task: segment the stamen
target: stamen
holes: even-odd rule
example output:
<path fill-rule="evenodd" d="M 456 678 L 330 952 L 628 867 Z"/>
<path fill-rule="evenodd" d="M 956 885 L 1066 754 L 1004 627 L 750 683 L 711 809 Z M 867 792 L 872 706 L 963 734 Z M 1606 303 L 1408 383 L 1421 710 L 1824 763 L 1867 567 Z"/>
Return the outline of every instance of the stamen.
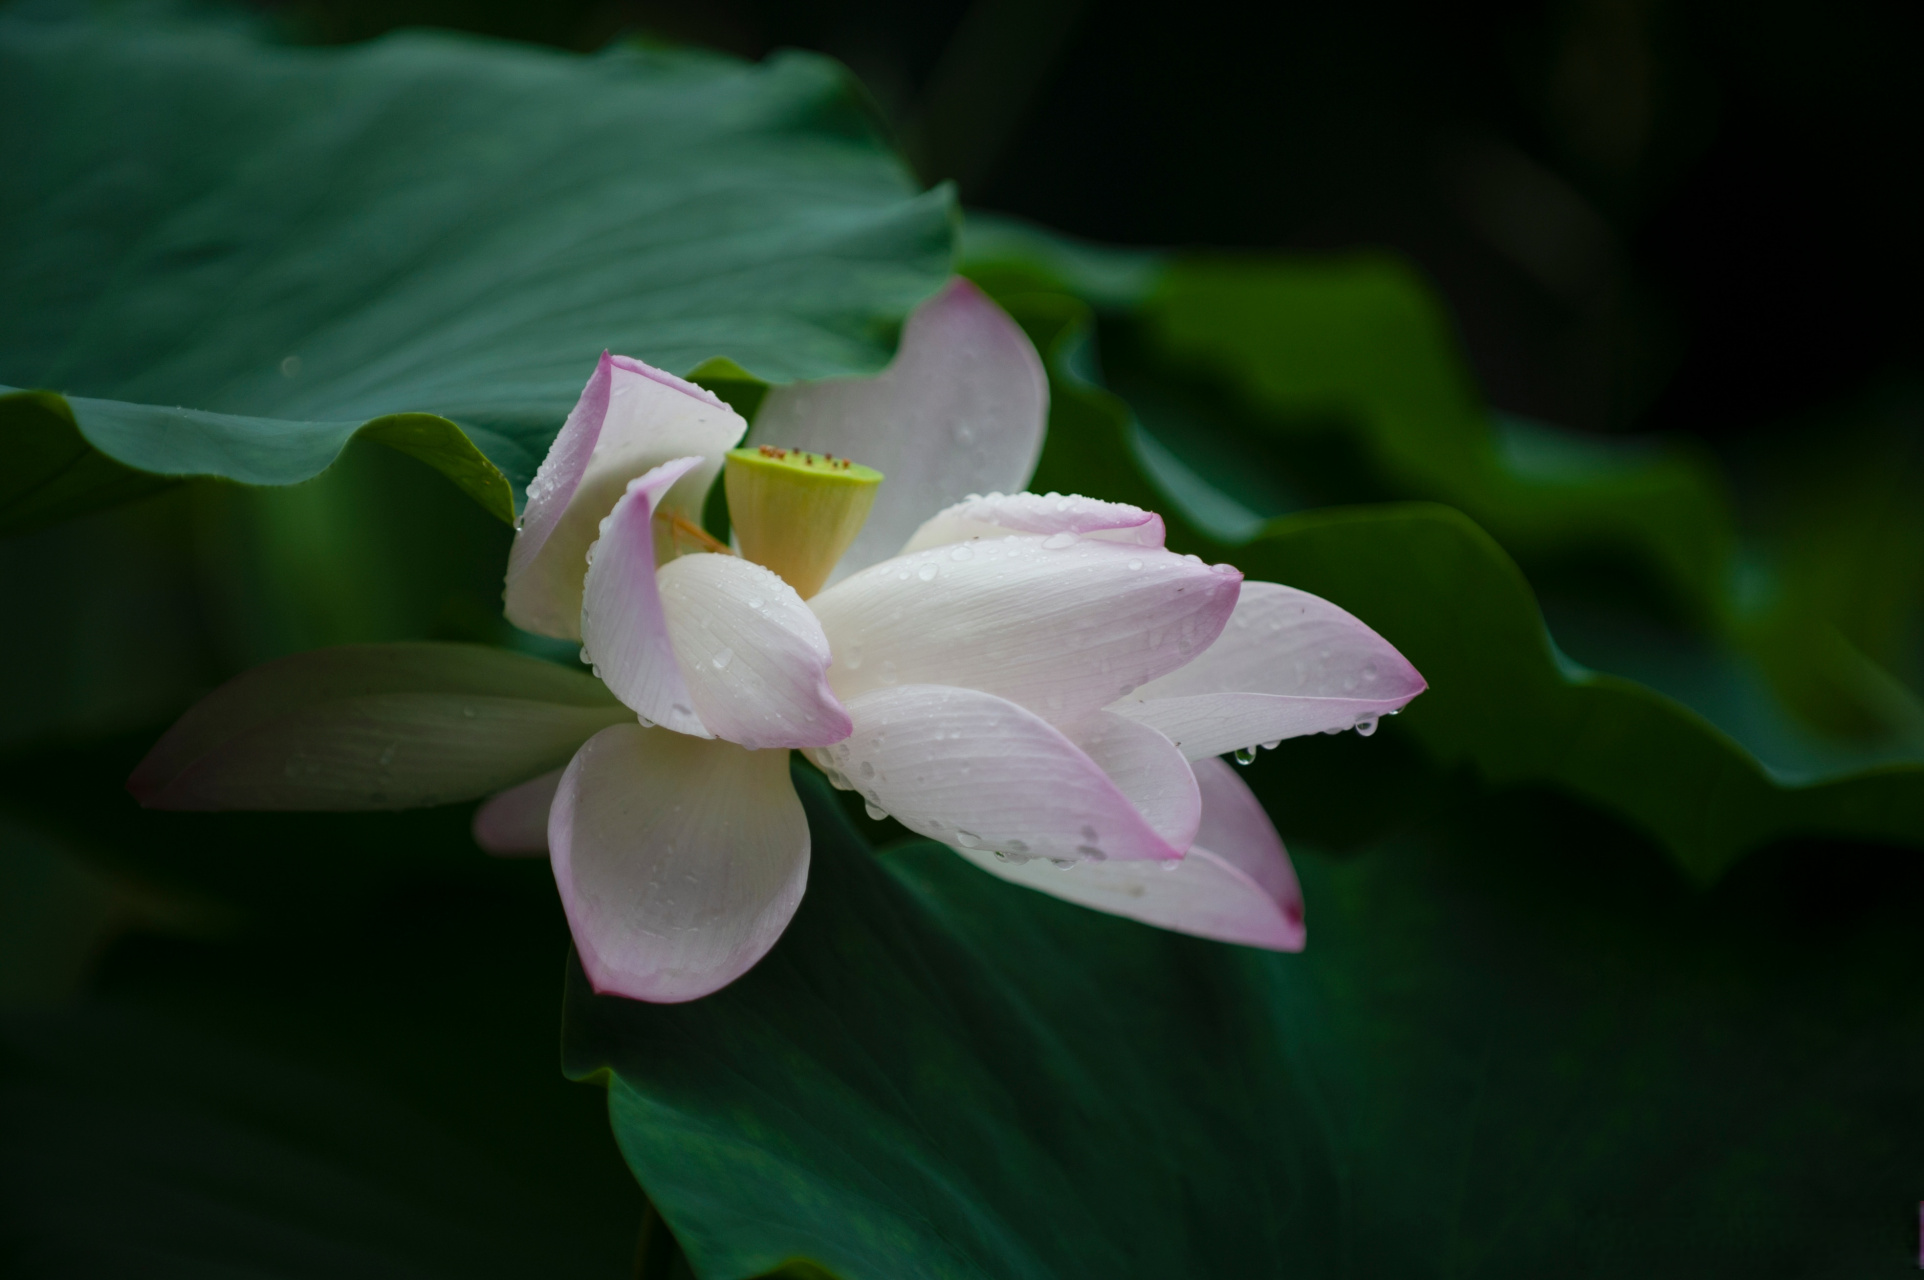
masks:
<path fill-rule="evenodd" d="M 702 550 L 719 554 L 734 555 L 734 551 L 681 514 L 658 508 L 654 518 L 668 525 L 675 554 L 680 555 L 686 552 L 685 542 L 692 543 Z"/>

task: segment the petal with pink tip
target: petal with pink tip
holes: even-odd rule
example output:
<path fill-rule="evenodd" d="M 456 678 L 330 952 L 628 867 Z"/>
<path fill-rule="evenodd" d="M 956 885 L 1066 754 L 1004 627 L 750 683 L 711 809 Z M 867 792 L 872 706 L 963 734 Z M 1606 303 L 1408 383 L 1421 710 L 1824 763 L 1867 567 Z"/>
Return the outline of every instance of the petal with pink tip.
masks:
<path fill-rule="evenodd" d="M 1065 531 L 1047 538 L 1014 535 L 915 552 L 866 569 L 811 599 L 836 654 L 829 678 L 842 701 L 891 683 L 940 683 L 978 689 L 1014 700 L 1057 725 L 1070 724 L 1184 663 L 1214 643 L 1235 606 L 1240 574 L 1165 551 L 1086 539 Z"/>
<path fill-rule="evenodd" d="M 1427 687 L 1421 675 L 1394 647 L 1353 616 L 1319 597 L 1275 583 L 1246 582 L 1232 617 L 1218 639 L 1193 662 L 1143 686 L 1109 709 L 1158 729 L 1194 760 L 1302 734 L 1348 729 L 1399 710 Z"/>
<path fill-rule="evenodd" d="M 476 811 L 470 828 L 478 846 L 488 853 L 503 857 L 544 856 L 548 853 L 547 830 L 551 805 L 564 770 L 558 768 L 519 785 L 491 796 Z"/>
<path fill-rule="evenodd" d="M 504 600 L 508 619 L 525 630 L 561 638 L 578 639 L 587 551 L 601 522 L 633 479 L 671 459 L 693 456 L 699 460 L 656 505 L 699 525 L 702 504 L 726 450 L 741 439 L 747 424 L 730 408 L 707 390 L 631 358 L 605 355 L 529 486 L 527 507 L 510 556 Z"/>
<path fill-rule="evenodd" d="M 663 1004 L 691 1000 L 722 988 L 753 966 L 780 937 L 804 892 L 811 843 L 806 818 L 789 776 L 786 751 L 749 751 L 734 744 L 623 724 L 599 733 L 584 745 L 562 777 L 549 820 L 549 842 L 556 881 L 583 966 L 597 991 Z"/>
<path fill-rule="evenodd" d="M 841 741 L 850 731 L 850 719 L 829 685 L 830 645 L 818 619 L 789 584 L 767 568 L 730 555 L 695 554 L 668 562 L 656 574 L 668 635 L 696 713 L 708 731 L 752 749 L 819 746 Z"/>
<path fill-rule="evenodd" d="M 927 520 L 901 549 L 903 554 L 932 547 L 1016 533 L 1046 535 L 1064 532 L 1132 545 L 1162 548 L 1166 529 L 1159 515 L 1134 506 L 1057 493 L 1041 495 L 1026 492 L 1007 495 L 996 493 L 971 497 L 944 510 Z"/>
<path fill-rule="evenodd" d="M 704 737 L 713 736 L 701 720 L 675 654 L 657 580 L 654 512 L 663 493 L 703 462 L 693 457 L 666 462 L 633 481 L 601 526 L 586 579 L 581 621 L 584 655 L 598 675 L 624 704 L 648 721 L 684 733 Z"/>
<path fill-rule="evenodd" d="M 970 861 L 1001 878 L 1077 904 L 1182 933 L 1276 951 L 1299 952 L 1306 942 L 1300 889 L 1283 844 L 1254 796 L 1223 762 L 1214 758 L 1195 762 L 1202 798 L 1202 820 L 1193 845 L 1180 863 L 1151 866 L 1142 863 L 1084 862 L 1065 869 L 1040 860 L 1017 864 L 978 852 L 959 850 Z"/>
<path fill-rule="evenodd" d="M 959 278 L 909 316 L 895 361 L 877 377 L 794 384 L 771 389 L 757 414 L 752 441 L 829 453 L 878 469 L 886 476 L 866 523 L 839 564 L 836 578 L 892 556 L 929 515 L 971 493 L 1021 490 L 1036 467 L 1047 417 L 1048 387 L 1041 361 L 1024 332 L 976 286 Z"/>
<path fill-rule="evenodd" d="M 1174 860 L 1182 850 L 1165 839 L 1103 768 L 1064 734 L 1013 702 L 974 690 L 934 685 L 909 685 L 871 691 L 847 703 L 855 727 L 847 741 L 811 754 L 839 783 L 848 785 L 912 830 L 950 844 L 1053 859 Z M 1178 791 L 1178 783 L 1151 778 L 1152 763 L 1138 743 L 1116 741 L 1109 753 L 1126 764 L 1125 777 L 1139 793 L 1161 798 Z M 1181 758 L 1171 751 L 1161 767 L 1181 770 Z M 1173 805 L 1158 816 L 1170 821 Z"/>

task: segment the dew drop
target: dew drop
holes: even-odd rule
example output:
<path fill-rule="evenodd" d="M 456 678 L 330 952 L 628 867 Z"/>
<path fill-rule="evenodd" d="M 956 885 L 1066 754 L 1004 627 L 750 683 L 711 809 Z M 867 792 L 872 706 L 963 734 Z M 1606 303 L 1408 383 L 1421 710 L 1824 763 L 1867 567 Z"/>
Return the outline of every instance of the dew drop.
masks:
<path fill-rule="evenodd" d="M 1067 548 L 1079 541 L 1078 535 L 1069 531 L 1063 531 L 1052 535 L 1043 541 L 1041 545 L 1043 549 L 1056 550 Z"/>
<path fill-rule="evenodd" d="M 1268 750 L 1274 750 L 1280 746 L 1282 739 L 1278 739 L 1265 742 L 1262 745 L 1263 749 Z"/>
<path fill-rule="evenodd" d="M 1132 571 L 1137 571 L 1142 569 L 1144 562 L 1138 558 L 1133 558 L 1127 562 L 1127 568 Z"/>
<path fill-rule="evenodd" d="M 732 648 L 725 647 L 711 657 L 711 662 L 714 668 L 718 670 L 724 669 L 731 663 L 734 656 Z"/>
<path fill-rule="evenodd" d="M 1077 865 L 1078 859 L 1049 859 L 1052 865 L 1057 868 L 1063 870 L 1071 869 Z"/>
<path fill-rule="evenodd" d="M 1236 763 L 1241 766 L 1249 766 L 1255 762 L 1257 754 L 1256 747 L 1244 747 L 1236 750 L 1233 757 Z"/>
<path fill-rule="evenodd" d="M 875 777 L 876 771 L 874 764 L 870 761 L 864 760 L 859 767 L 859 771 L 864 779 L 871 779 Z"/>
<path fill-rule="evenodd" d="M 865 801 L 864 808 L 869 818 L 879 821 L 888 818 L 887 812 L 871 802 Z"/>
<path fill-rule="evenodd" d="M 916 577 L 923 582 L 928 582 L 935 579 L 939 571 L 938 567 L 932 563 L 925 563 L 916 570 Z"/>
<path fill-rule="evenodd" d="M 1359 718 L 1354 726 L 1356 733 L 1363 738 L 1373 735 L 1378 726 L 1378 718 L 1374 715 L 1368 715 Z"/>
<path fill-rule="evenodd" d="M 950 553 L 951 560 L 958 562 L 967 561 L 973 558 L 973 550 L 966 544 L 954 546 Z"/>
<path fill-rule="evenodd" d="M 981 839 L 973 833 L 958 828 L 955 837 L 957 844 L 966 849 L 976 849 L 981 847 Z"/>
<path fill-rule="evenodd" d="M 884 660 L 881 665 L 880 672 L 882 683 L 889 685 L 893 685 L 897 683 L 898 678 L 895 665 L 892 660 Z"/>

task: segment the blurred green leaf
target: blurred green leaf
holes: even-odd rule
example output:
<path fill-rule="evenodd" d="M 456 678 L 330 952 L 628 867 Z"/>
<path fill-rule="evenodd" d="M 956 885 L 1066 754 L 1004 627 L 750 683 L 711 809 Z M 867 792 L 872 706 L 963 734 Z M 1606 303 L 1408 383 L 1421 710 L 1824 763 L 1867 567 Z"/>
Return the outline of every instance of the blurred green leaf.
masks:
<path fill-rule="evenodd" d="M 230 943 L 127 939 L 110 954 L 89 998 L 65 1007 L 0 1016 L 0 1253 L 9 1273 L 46 1277 L 369 1276 L 626 1277 L 643 1203 L 609 1141 L 597 1100 L 568 1085 L 554 1068 L 555 1020 L 566 936 L 543 865 L 519 864 L 509 882 L 482 893 L 426 883 L 370 904 L 348 929 L 319 934 L 299 927 Z"/>
<path fill-rule="evenodd" d="M 15 6 L 0 18 L 0 114 L 20 125 L 0 137 L 0 382 L 62 394 L 0 395 L 9 456 L 0 528 L 24 528 L 117 500 L 147 483 L 135 475 L 209 475 L 280 486 L 318 475 L 357 432 L 428 462 L 505 520 L 604 347 L 683 371 L 719 354 L 771 381 L 871 371 L 885 361 L 902 315 L 940 284 L 949 267 L 952 209 L 946 190 L 917 195 L 845 72 L 823 59 L 790 52 L 753 66 L 708 54 L 620 46 L 591 59 L 419 31 L 333 51 L 268 45 L 220 24 L 45 20 Z"/>
<path fill-rule="evenodd" d="M 1567 803 L 1458 785 L 1428 827 L 1339 860 L 1299 851 L 1312 939 L 1302 956 L 1274 955 L 1182 937 L 1080 909 L 981 874 L 938 845 L 917 842 L 871 856 L 817 777 L 797 772 L 815 835 L 809 895 L 771 956 L 726 991 L 683 1006 L 653 1006 L 592 995 L 577 971 L 567 1004 L 567 1059 L 575 1074 L 603 1079 L 621 1148 L 701 1276 L 730 1280 L 806 1260 L 848 1280 L 936 1277 L 1851 1275 L 1906 1265 L 1913 1238 L 1924 1112 L 1913 1083 L 1924 1062 L 1924 1002 L 1910 978 L 1924 954 L 1914 927 L 1915 875 L 1853 916 L 1825 918 L 1821 887 L 1789 868 L 1703 896 L 1629 832 Z M 1273 807 L 1287 832 L 1294 787 L 1276 756 Z"/>
<path fill-rule="evenodd" d="M 1693 877 L 1712 881 L 1752 848 L 1791 836 L 1827 836 L 1924 845 L 1924 761 L 1916 752 L 1829 749 L 1781 718 L 1764 720 L 1773 705 L 1759 680 L 1743 686 L 1743 669 L 1712 660 L 1679 665 L 1672 649 L 1657 648 L 1647 665 L 1656 686 L 1580 667 L 1553 646 L 1530 586 L 1509 556 L 1477 525 L 1449 508 L 1414 504 L 1308 512 L 1271 521 L 1254 540 L 1233 546 L 1206 536 L 1155 479 L 1131 439 L 1132 414 L 1122 400 L 1085 380 L 1091 317 L 1083 304 L 1062 294 L 1026 294 L 1002 299 L 1044 350 L 1051 372 L 1051 428 L 1034 485 L 1158 508 L 1170 522 L 1170 546 L 1234 563 L 1252 578 L 1285 582 L 1328 598 L 1359 616 L 1409 656 L 1431 684 L 1405 715 L 1406 728 L 1444 765 L 1472 764 L 1485 779 L 1504 784 L 1551 783 L 1623 816 L 1658 839 Z M 1678 693 L 1726 713 L 1714 724 Z"/>

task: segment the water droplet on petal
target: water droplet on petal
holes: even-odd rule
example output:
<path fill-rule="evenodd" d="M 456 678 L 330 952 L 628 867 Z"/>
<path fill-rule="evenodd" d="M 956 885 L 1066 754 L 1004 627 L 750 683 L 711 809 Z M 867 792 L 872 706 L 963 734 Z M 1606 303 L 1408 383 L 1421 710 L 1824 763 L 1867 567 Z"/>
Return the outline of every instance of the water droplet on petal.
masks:
<path fill-rule="evenodd" d="M 1079 541 L 1078 535 L 1069 531 L 1063 531 L 1052 535 L 1043 541 L 1041 545 L 1043 549 L 1056 550 L 1067 548 Z"/>
<path fill-rule="evenodd" d="M 711 657 L 711 662 L 714 668 L 718 670 L 725 669 L 730 663 L 734 656 L 732 648 L 725 647 Z"/>
<path fill-rule="evenodd" d="M 916 577 L 923 582 L 933 581 L 939 572 L 938 566 L 932 563 L 925 563 L 916 570 Z"/>
<path fill-rule="evenodd" d="M 875 777 L 876 771 L 874 764 L 870 761 L 865 760 L 860 763 L 859 770 L 863 779 L 871 779 Z"/>
<path fill-rule="evenodd" d="M 1233 757 L 1236 763 L 1241 766 L 1248 766 L 1254 763 L 1257 757 L 1256 747 L 1244 747 L 1236 750 Z"/>
<path fill-rule="evenodd" d="M 953 561 L 962 562 L 972 559 L 974 551 L 967 544 L 955 546 L 950 553 L 950 557 Z"/>
<path fill-rule="evenodd" d="M 1378 726 L 1378 717 L 1374 715 L 1366 715 L 1358 719 L 1354 726 L 1356 732 L 1359 736 L 1366 737 L 1373 735 Z"/>
<path fill-rule="evenodd" d="M 965 849 L 976 849 L 982 846 L 980 838 L 973 833 L 958 828 L 956 832 L 956 843 Z"/>
<path fill-rule="evenodd" d="M 1077 859 L 1053 859 L 1048 859 L 1054 867 L 1064 870 L 1070 869 L 1076 866 L 1078 861 Z"/>
<path fill-rule="evenodd" d="M 1262 745 L 1264 750 L 1273 750 L 1279 747 L 1282 739 L 1278 739 L 1265 742 Z"/>
<path fill-rule="evenodd" d="M 873 803 L 865 801 L 864 805 L 865 811 L 870 818 L 879 821 L 889 817 L 886 811 Z"/>
<path fill-rule="evenodd" d="M 1133 558 L 1127 562 L 1127 568 L 1132 571 L 1139 571 L 1143 566 L 1143 561 L 1138 558 Z"/>

